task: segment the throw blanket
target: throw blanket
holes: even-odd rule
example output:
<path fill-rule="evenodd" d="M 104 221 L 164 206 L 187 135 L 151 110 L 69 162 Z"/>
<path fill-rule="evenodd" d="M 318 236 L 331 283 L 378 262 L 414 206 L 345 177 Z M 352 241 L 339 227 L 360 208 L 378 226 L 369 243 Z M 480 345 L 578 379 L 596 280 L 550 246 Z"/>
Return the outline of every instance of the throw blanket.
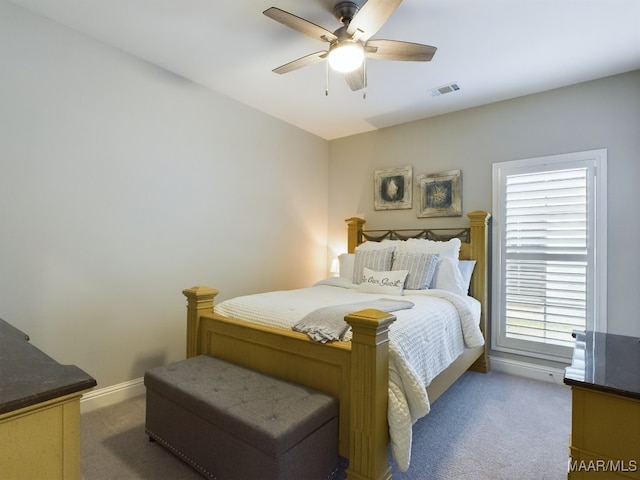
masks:
<path fill-rule="evenodd" d="M 312 340 L 323 343 L 330 341 L 343 340 L 350 327 L 344 320 L 345 315 L 364 309 L 374 309 L 389 313 L 395 311 L 413 308 L 415 303 L 409 301 L 381 298 L 374 301 L 361 302 L 323 307 L 313 311 L 307 315 L 292 327 L 293 330 L 307 334 Z"/>

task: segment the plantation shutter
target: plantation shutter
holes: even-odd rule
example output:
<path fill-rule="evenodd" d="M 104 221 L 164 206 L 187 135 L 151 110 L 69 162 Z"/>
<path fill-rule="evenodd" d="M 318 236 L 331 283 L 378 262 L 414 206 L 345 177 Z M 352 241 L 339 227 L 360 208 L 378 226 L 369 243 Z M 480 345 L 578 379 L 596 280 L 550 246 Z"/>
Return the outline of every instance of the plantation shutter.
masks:
<path fill-rule="evenodd" d="M 573 346 L 571 332 L 575 329 L 586 329 L 587 239 L 587 207 L 586 168 L 509 176 L 506 180 L 505 237 L 506 283 L 506 333 L 508 337 L 567 346 Z"/>
<path fill-rule="evenodd" d="M 496 347 L 521 353 L 534 354 L 549 358 L 568 358 L 575 341 L 570 334 L 575 330 L 594 329 L 596 285 L 595 257 L 596 167 L 593 159 L 580 159 L 571 161 L 507 162 L 494 171 L 494 186 L 499 190 L 493 201 L 499 201 L 498 214 L 499 226 L 498 309 Z"/>

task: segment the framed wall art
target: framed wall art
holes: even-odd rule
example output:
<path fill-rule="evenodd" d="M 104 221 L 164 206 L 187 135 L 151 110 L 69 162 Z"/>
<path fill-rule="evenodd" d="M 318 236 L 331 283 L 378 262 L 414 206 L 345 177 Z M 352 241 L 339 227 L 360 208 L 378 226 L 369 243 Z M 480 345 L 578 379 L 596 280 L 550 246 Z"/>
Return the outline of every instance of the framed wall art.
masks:
<path fill-rule="evenodd" d="M 461 170 L 453 170 L 437 174 L 423 175 L 418 177 L 418 185 L 420 196 L 420 204 L 418 217 L 461 216 L 462 212 L 461 185 Z"/>
<path fill-rule="evenodd" d="M 381 170 L 374 171 L 374 210 L 412 209 L 412 167 L 406 167 L 392 168 Z"/>

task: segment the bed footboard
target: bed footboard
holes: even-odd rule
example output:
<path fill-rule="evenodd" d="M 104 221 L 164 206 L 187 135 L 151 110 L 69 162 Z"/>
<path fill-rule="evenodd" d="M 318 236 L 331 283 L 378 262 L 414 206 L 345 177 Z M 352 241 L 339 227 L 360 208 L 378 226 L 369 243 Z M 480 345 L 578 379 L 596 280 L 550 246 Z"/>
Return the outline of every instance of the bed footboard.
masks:
<path fill-rule="evenodd" d="M 364 310 L 347 315 L 345 319 L 352 327 L 352 341 L 323 344 L 311 341 L 306 334 L 242 321 L 213 314 L 214 300 L 219 291 L 203 285 L 182 291 L 187 298 L 187 357 L 203 354 L 207 354 L 280 378 L 325 392 L 339 399 L 339 454 L 349 459 L 348 480 L 386 480 L 392 478 L 386 450 L 389 442 L 387 418 L 389 351 L 388 329 L 396 316 L 375 310 Z"/>

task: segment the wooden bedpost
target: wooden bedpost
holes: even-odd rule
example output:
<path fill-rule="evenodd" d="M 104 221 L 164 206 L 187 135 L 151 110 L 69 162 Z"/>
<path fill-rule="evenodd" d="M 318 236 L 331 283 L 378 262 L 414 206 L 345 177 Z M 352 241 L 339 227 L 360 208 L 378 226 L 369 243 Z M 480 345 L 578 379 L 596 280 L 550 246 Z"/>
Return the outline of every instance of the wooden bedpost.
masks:
<path fill-rule="evenodd" d="M 490 213 L 483 211 L 474 211 L 467 214 L 470 220 L 470 225 L 471 249 L 470 253 L 472 258 L 476 259 L 475 273 L 472 279 L 472 287 L 473 296 L 481 302 L 482 307 L 481 312 L 480 325 L 485 341 L 485 347 L 482 356 L 471 366 L 471 370 L 487 373 L 489 371 L 488 342 L 488 324 L 490 313 L 489 307 L 490 291 L 489 277 L 488 272 L 490 267 L 489 263 L 489 221 L 491 217 Z"/>
<path fill-rule="evenodd" d="M 346 315 L 344 320 L 352 327 L 351 354 L 350 418 L 349 465 L 347 472 L 347 480 L 391 480 L 391 471 L 388 460 L 388 447 L 389 439 L 387 415 L 389 371 L 389 341 L 388 337 L 389 325 L 397 318 L 393 315 L 377 310 L 368 309 Z"/>
<path fill-rule="evenodd" d="M 348 233 L 347 237 L 348 241 L 348 253 L 354 253 L 355 249 L 362 241 L 362 232 L 365 221 L 364 219 L 356 217 L 350 218 L 345 220 L 348 225 Z"/>
<path fill-rule="evenodd" d="M 200 353 L 198 344 L 199 336 L 200 316 L 204 313 L 212 313 L 215 296 L 219 293 L 218 290 L 204 286 L 196 286 L 189 289 L 185 289 L 182 293 L 187 297 L 187 339 L 186 354 L 187 358 L 195 356 Z"/>

